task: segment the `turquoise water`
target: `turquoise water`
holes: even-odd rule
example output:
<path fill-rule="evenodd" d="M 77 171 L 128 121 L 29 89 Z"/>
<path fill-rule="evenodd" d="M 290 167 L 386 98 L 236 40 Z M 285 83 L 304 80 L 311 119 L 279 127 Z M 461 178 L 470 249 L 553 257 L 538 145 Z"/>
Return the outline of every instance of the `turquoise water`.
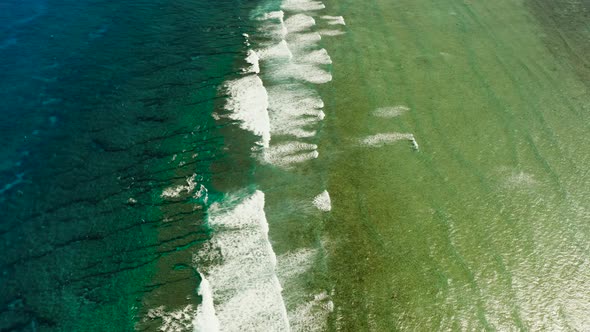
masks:
<path fill-rule="evenodd" d="M 0 253 L 0 331 L 131 331 L 137 322 L 149 330 L 150 322 L 140 321 L 149 309 L 160 306 L 178 307 L 197 302 L 198 275 L 190 265 L 195 245 L 208 237 L 208 230 L 202 226 L 203 199 L 184 197 L 166 200 L 161 197 L 162 190 L 197 173 L 196 181 L 207 186 L 211 178 L 211 164 L 217 160 L 233 161 L 220 147 L 224 145 L 223 123 L 214 123 L 211 114 L 220 100 L 217 86 L 237 73 L 244 54 L 244 37 L 240 34 L 250 29 L 243 19 L 251 9 L 249 3 L 238 1 L 215 3 L 204 1 L 144 1 L 140 2 L 27 0 L 0 3 L 0 116 Z"/>
<path fill-rule="evenodd" d="M 590 310 L 588 224 L 588 114 L 588 4 L 578 1 L 552 1 L 374 0 L 362 3 L 353 0 L 179 1 L 147 0 L 143 2 L 10 0 L 0 4 L 0 236 L 0 331 L 495 331 L 586 331 L 590 325 L 586 312 Z"/>

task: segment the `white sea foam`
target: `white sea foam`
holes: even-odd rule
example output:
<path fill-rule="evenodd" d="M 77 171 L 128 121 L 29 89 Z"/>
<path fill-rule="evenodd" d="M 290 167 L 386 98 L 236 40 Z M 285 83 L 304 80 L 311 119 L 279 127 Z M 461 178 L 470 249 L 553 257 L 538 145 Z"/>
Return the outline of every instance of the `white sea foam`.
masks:
<path fill-rule="evenodd" d="M 205 186 L 201 184 L 199 190 L 195 193 L 193 197 L 197 199 L 202 199 L 202 200 L 206 205 L 208 201 L 208 190 Z"/>
<path fill-rule="evenodd" d="M 286 51 L 282 53 L 277 53 L 275 49 L 271 48 L 260 52 L 264 60 L 271 60 L 268 72 L 266 74 L 275 82 L 283 82 L 287 83 L 295 81 L 302 81 L 317 84 L 321 84 L 326 83 L 332 80 L 332 74 L 322 67 L 322 63 L 331 63 L 331 58 L 322 55 L 322 51 L 314 53 L 309 53 L 305 56 L 293 56 L 292 61 L 284 61 L 276 62 L 281 55 L 285 59 L 287 55 Z M 315 61 L 310 63 L 302 62 L 303 61 Z"/>
<path fill-rule="evenodd" d="M 323 15 L 325 16 L 321 16 L 321 18 L 326 20 L 328 24 L 333 25 L 345 25 L 345 22 L 343 17 L 341 16 L 335 16 Z"/>
<path fill-rule="evenodd" d="M 316 332 L 325 331 L 327 327 L 327 322 L 328 316 L 334 309 L 334 305 L 326 291 L 321 293 L 317 294 L 310 300 L 297 306 L 294 310 L 289 312 L 289 320 L 291 324 L 291 328 L 293 332 Z"/>
<path fill-rule="evenodd" d="M 246 46 L 250 46 L 249 37 L 250 37 L 249 34 L 245 33 L 243 33 L 242 36 L 243 36 L 245 40 L 244 43 Z"/>
<path fill-rule="evenodd" d="M 332 64 L 332 61 L 326 50 L 322 48 L 323 49 L 316 50 L 309 52 L 301 57 L 300 61 L 305 63 L 322 64 Z"/>
<path fill-rule="evenodd" d="M 331 203 L 331 199 L 329 194 L 327 190 L 324 190 L 323 192 L 318 195 L 313 199 L 313 203 L 320 211 L 324 211 L 326 212 L 331 211 L 332 208 Z"/>
<path fill-rule="evenodd" d="M 269 12 L 263 14 L 260 19 L 263 20 L 281 20 L 281 22 L 284 18 L 284 12 L 281 10 L 277 11 L 273 11 Z"/>
<path fill-rule="evenodd" d="M 379 147 L 396 142 L 402 140 L 408 140 L 414 144 L 415 140 L 413 134 L 405 133 L 382 133 L 374 135 L 368 136 L 361 140 L 361 144 L 368 146 L 375 147 Z"/>
<path fill-rule="evenodd" d="M 202 298 L 202 303 L 198 306 L 196 315 L 193 323 L 195 332 L 217 332 L 220 330 L 219 321 L 216 315 L 214 306 L 213 295 L 210 284 L 203 274 L 200 272 L 201 280 L 198 293 Z"/>
<path fill-rule="evenodd" d="M 211 239 L 199 252 L 195 258 L 195 262 L 210 283 L 221 331 L 289 331 L 289 324 L 281 293 L 282 289 L 276 275 L 276 258 L 268 238 L 268 226 L 264 211 L 264 193 L 258 191 L 237 203 L 229 197 L 224 204 L 215 204 L 210 208 L 209 225 L 216 231 Z"/>
<path fill-rule="evenodd" d="M 284 11 L 273 11 L 265 14 L 258 19 L 263 22 L 259 29 L 263 36 L 264 35 L 280 39 L 283 39 L 288 32 L 286 27 L 284 23 Z"/>
<path fill-rule="evenodd" d="M 288 35 L 288 41 L 290 48 L 294 50 L 294 52 L 303 52 L 309 49 L 317 48 L 318 44 L 321 40 L 321 35 L 315 31 L 313 32 L 309 32 L 292 34 Z"/>
<path fill-rule="evenodd" d="M 384 107 L 376 109 L 373 113 L 374 116 L 386 118 L 391 118 L 399 116 L 410 110 L 410 108 L 406 106 L 402 105 L 396 105 L 398 106 L 388 107 Z"/>
<path fill-rule="evenodd" d="M 311 64 L 300 64 L 292 68 L 289 68 L 289 73 L 290 71 L 292 77 L 296 77 L 300 79 L 311 83 L 318 84 L 323 84 L 332 81 L 332 74 L 328 71 L 315 65 Z"/>
<path fill-rule="evenodd" d="M 315 135 L 315 130 L 313 127 L 326 116 L 321 109 L 324 104 L 316 91 L 302 84 L 283 84 L 269 87 L 268 91 L 269 99 L 269 114 L 271 125 L 271 132 L 274 136 L 275 134 L 292 135 L 298 137 L 310 137 Z"/>
<path fill-rule="evenodd" d="M 277 23 L 268 24 L 265 26 L 267 27 L 262 30 L 263 34 L 273 38 L 271 39 L 275 41 L 284 39 L 287 36 L 288 32 L 286 27 L 282 21 L 281 22 L 277 24 Z"/>
<path fill-rule="evenodd" d="M 520 189 L 531 188 L 535 187 L 538 183 L 533 174 L 520 171 L 519 172 L 513 171 L 504 181 L 504 187 L 511 189 Z"/>
<path fill-rule="evenodd" d="M 287 142 L 285 143 L 281 143 L 273 146 L 270 150 L 278 154 L 283 154 L 287 155 L 304 151 L 317 150 L 317 144 L 313 144 L 298 142 Z"/>
<path fill-rule="evenodd" d="M 290 50 L 286 41 L 282 39 L 279 43 L 271 45 L 260 50 L 258 52 L 262 60 L 267 60 L 288 59 L 292 59 L 293 55 Z"/>
<path fill-rule="evenodd" d="M 289 168 L 296 164 L 317 158 L 319 154 L 317 151 L 317 145 L 292 141 L 294 142 L 287 142 L 271 146 L 263 151 L 262 161 L 266 163 L 286 168 Z"/>
<path fill-rule="evenodd" d="M 277 258 L 278 264 L 278 276 L 284 283 L 291 281 L 293 277 L 299 276 L 309 270 L 312 266 L 314 260 L 318 253 L 317 249 L 304 248 L 293 252 L 289 252 L 280 256 Z"/>
<path fill-rule="evenodd" d="M 271 116 L 271 124 L 272 122 L 271 131 L 273 134 L 290 135 L 294 136 L 298 138 L 307 138 L 312 137 L 316 135 L 316 129 L 306 129 L 317 122 L 310 119 L 298 119 L 294 121 L 290 122 L 287 117 Z"/>
<path fill-rule="evenodd" d="M 284 22 L 285 25 L 289 34 L 297 33 L 302 32 L 308 30 L 313 27 L 316 23 L 314 19 L 310 16 L 305 14 L 299 14 L 293 15 L 287 18 Z"/>
<path fill-rule="evenodd" d="M 411 141 L 413 149 L 417 151 L 419 150 L 419 146 L 414 136 L 412 134 L 412 138 Z"/>
<path fill-rule="evenodd" d="M 259 61 L 259 57 L 255 51 L 251 50 L 249 50 L 247 54 L 245 61 L 251 65 L 250 67 L 244 70 L 245 72 L 258 74 L 260 71 Z"/>
<path fill-rule="evenodd" d="M 263 29 L 272 31 L 278 29 L 278 25 L 282 27 L 289 33 L 280 36 L 280 40 L 257 51 L 261 60 L 268 61 L 269 69 L 266 74 L 273 78 L 276 81 L 295 81 L 299 80 L 317 84 L 327 83 L 333 79 L 331 73 L 321 66 L 333 63 L 325 49 L 318 49 L 319 42 L 322 38 L 318 33 L 311 30 L 315 24 L 315 20 L 310 16 L 302 13 L 298 13 L 288 17 L 283 21 L 283 16 L 278 14 L 269 16 L 279 18 L 279 23 L 272 25 L 268 25 Z"/>
<path fill-rule="evenodd" d="M 332 81 L 332 76 L 330 72 L 318 66 L 318 64 L 294 63 L 290 63 L 282 66 L 271 73 L 274 79 L 287 81 L 292 80 L 297 80 L 304 81 L 315 84 L 323 84 Z"/>
<path fill-rule="evenodd" d="M 315 11 L 320 10 L 325 8 L 325 5 L 321 1 L 313 0 L 284 0 L 281 7 L 283 10 L 290 11 L 298 12 L 309 11 Z"/>
<path fill-rule="evenodd" d="M 288 314 L 290 325 L 292 331 L 325 331 L 327 322 L 328 315 L 334 310 L 334 305 L 331 300 L 331 296 L 326 292 L 307 294 L 303 291 L 301 282 L 304 280 L 303 275 L 309 273 L 318 257 L 319 253 L 319 249 L 306 248 L 302 248 L 297 250 L 286 253 L 278 257 L 278 274 L 287 291 L 287 295 L 285 299 L 289 306 Z"/>
<path fill-rule="evenodd" d="M 184 191 L 188 194 L 192 192 L 196 187 L 196 174 L 193 174 L 192 176 L 186 179 L 186 184 L 184 185 L 180 185 L 169 187 L 164 190 L 161 195 L 162 198 L 176 198 L 180 196 Z"/>
<path fill-rule="evenodd" d="M 316 84 L 321 84 L 326 83 L 332 80 L 332 74 L 322 66 L 333 63 L 325 49 L 318 49 L 318 44 L 322 37 L 316 32 L 306 32 L 304 33 L 291 33 L 287 35 L 287 41 L 290 50 L 293 57 L 290 63 L 284 64 L 272 71 L 272 75 L 278 79 L 288 80 L 291 79 L 305 81 Z"/>
<path fill-rule="evenodd" d="M 188 305 L 177 310 L 170 311 L 164 306 L 157 307 L 149 310 L 146 317 L 145 316 L 144 321 L 159 319 L 161 324 L 158 330 L 162 332 L 183 332 L 195 330 L 196 326 L 194 325 L 196 321 L 197 312 L 192 305 Z"/>
<path fill-rule="evenodd" d="M 308 115 L 321 117 L 320 110 L 324 107 L 324 103 L 316 91 L 302 84 L 295 83 L 293 84 L 284 84 L 272 86 L 268 88 L 269 104 L 269 108 L 280 108 L 291 114 L 298 115 Z"/>
<path fill-rule="evenodd" d="M 294 155 L 284 156 L 279 159 L 278 158 L 274 159 L 276 160 L 275 164 L 279 166 L 287 167 L 310 160 L 318 158 L 319 154 L 316 150 L 308 152 Z"/>
<path fill-rule="evenodd" d="M 234 120 L 240 121 L 240 125 L 243 129 L 248 130 L 261 137 L 262 141 L 258 142 L 263 146 L 268 146 L 270 139 L 270 126 L 268 113 L 267 109 L 268 105 L 268 96 L 261 79 L 256 75 L 247 75 L 240 78 L 226 82 L 224 87 L 228 90 L 229 97 L 224 108 L 232 112 L 227 116 Z"/>
<path fill-rule="evenodd" d="M 319 30 L 318 33 L 323 36 L 330 36 L 328 37 L 335 36 L 343 35 L 346 33 L 343 31 L 338 30 L 334 30 L 322 29 L 324 30 Z"/>

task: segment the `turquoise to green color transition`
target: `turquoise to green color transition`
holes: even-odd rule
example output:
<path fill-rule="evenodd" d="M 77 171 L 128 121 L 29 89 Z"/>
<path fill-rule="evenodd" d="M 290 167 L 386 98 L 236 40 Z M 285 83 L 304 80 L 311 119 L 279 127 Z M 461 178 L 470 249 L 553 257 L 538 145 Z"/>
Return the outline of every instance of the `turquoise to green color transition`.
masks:
<path fill-rule="evenodd" d="M 331 61 L 320 63 L 333 77 L 322 85 L 283 77 L 277 65 L 263 56 L 275 36 L 261 16 L 289 1 L 162 1 L 133 2 L 49 0 L 8 0 L 0 6 L 0 141 L 0 331 L 194 331 L 194 317 L 206 302 L 204 275 L 210 280 L 216 314 L 234 319 L 230 313 L 220 311 L 257 277 L 241 274 L 238 256 L 269 280 L 280 282 L 278 308 L 262 306 L 261 313 L 284 312 L 292 331 L 590 331 L 590 52 L 590 2 L 586 0 L 323 0 L 325 8 L 309 13 L 316 20 L 310 29 L 323 35 L 316 45 L 298 36 L 290 38 L 326 50 Z M 319 97 L 324 106 L 311 135 L 300 140 L 320 153 L 291 168 L 264 160 L 271 148 L 294 142 L 292 135 L 274 132 L 268 148 L 256 146 L 259 137 L 244 129 L 227 108 L 232 92 L 228 84 L 253 73 L 246 73 L 248 49 L 261 55 L 259 77 L 268 91 L 287 86 L 301 100 L 301 90 Z M 308 29 L 300 11 L 285 9 L 285 17 Z M 268 251 L 239 252 L 251 242 L 276 255 L 276 265 Z M 330 194 L 329 209 L 313 200 L 325 190 Z M 347 25 L 329 24 L 337 19 L 321 15 L 342 15 Z M 256 203 L 235 213 L 231 210 L 244 202 Z M 244 234 L 263 238 L 248 242 Z M 236 327 L 245 318 L 235 313 Z M 220 331 L 235 331 L 223 324 Z"/>

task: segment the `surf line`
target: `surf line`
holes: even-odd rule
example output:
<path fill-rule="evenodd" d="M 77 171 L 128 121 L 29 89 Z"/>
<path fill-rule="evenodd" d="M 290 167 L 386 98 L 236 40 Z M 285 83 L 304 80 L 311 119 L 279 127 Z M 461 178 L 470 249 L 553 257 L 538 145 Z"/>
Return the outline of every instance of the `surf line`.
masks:
<path fill-rule="evenodd" d="M 288 169 L 319 156 L 316 145 L 309 141 L 317 135 L 316 128 L 325 117 L 323 110 L 324 104 L 316 90 L 311 85 L 327 83 L 332 80 L 332 76 L 325 66 L 333 63 L 327 51 L 320 46 L 321 36 L 315 28 L 318 15 L 316 12 L 326 8 L 320 1 L 306 0 L 284 0 L 279 10 L 264 13 L 256 18 L 262 24 L 261 32 L 269 41 L 262 43 L 261 48 L 257 50 L 258 58 L 265 68 L 263 79 L 267 81 L 268 107 L 271 134 L 289 138 L 277 144 L 271 144 L 261 155 L 260 160 L 264 163 Z M 318 17 L 330 25 L 344 25 L 344 19 L 340 16 L 324 16 Z M 329 35 L 339 35 L 333 31 Z"/>
<path fill-rule="evenodd" d="M 245 191 L 226 195 L 223 200 L 208 207 L 207 222 L 214 232 L 211 238 L 194 257 L 194 264 L 201 277 L 199 292 L 203 300 L 197 308 L 193 324 L 194 330 L 205 332 L 228 331 L 290 331 L 286 309 L 282 296 L 282 289 L 276 273 L 276 257 L 268 237 L 268 224 L 264 210 L 264 193 L 258 189 L 252 193 Z M 258 61 L 258 54 L 253 50 L 248 50 L 245 60 L 248 64 L 240 77 L 226 82 L 222 88 L 227 92 L 228 98 L 225 105 L 226 114 L 213 114 L 216 118 L 225 117 L 236 121 L 241 128 L 251 132 L 260 138 L 257 149 L 269 148 L 270 141 L 270 122 L 268 112 L 268 94 L 259 76 L 260 68 Z M 248 46 L 249 36 L 244 34 Z"/>
<path fill-rule="evenodd" d="M 276 257 L 268 237 L 268 224 L 264 210 L 264 192 L 257 190 L 251 194 L 240 192 L 228 195 L 219 203 L 215 203 L 208 208 L 207 222 L 214 232 L 212 237 L 203 247 L 194 258 L 194 263 L 201 276 L 202 281 L 198 289 L 202 299 L 193 323 L 195 331 L 290 331 L 286 309 L 282 296 L 282 289 L 276 273 Z M 270 146 L 270 122 L 268 114 L 268 94 L 258 74 L 260 70 L 257 54 L 250 49 L 246 58 L 249 68 L 244 69 L 242 77 L 224 83 L 228 96 L 225 108 L 229 113 L 224 116 L 237 121 L 242 129 L 250 131 L 259 137 L 258 148 L 264 149 Z"/>
<path fill-rule="evenodd" d="M 295 168 L 299 165 L 319 157 L 318 147 L 315 140 L 320 122 L 325 119 L 324 103 L 314 86 L 332 81 L 332 75 L 327 66 L 333 63 L 327 51 L 321 45 L 322 36 L 337 36 L 343 33 L 339 26 L 344 26 L 344 18 L 337 16 L 319 16 L 318 11 L 324 9 L 324 5 L 319 1 L 299 0 L 285 0 L 279 10 L 262 14 L 258 18 L 261 22 L 261 34 L 265 37 L 263 42 L 257 44 L 258 48 L 256 52 L 262 68 L 262 79 L 266 88 L 268 97 L 268 110 L 272 140 L 259 156 L 260 163 L 269 164 L 287 171 Z M 296 331 L 323 330 L 327 328 L 328 317 L 335 308 L 331 298 L 333 291 L 324 291 L 318 294 L 311 290 L 293 289 L 293 282 L 304 273 L 310 273 L 315 254 L 305 255 L 309 265 L 301 264 L 298 268 L 299 273 L 285 273 L 285 269 L 290 272 L 289 254 L 279 256 L 280 281 L 284 283 L 287 292 L 283 295 L 288 304 L 288 317 L 291 330 Z M 323 213 L 329 213 L 332 208 L 331 199 L 327 189 L 323 191 L 309 202 Z M 321 30 L 317 29 L 318 20 L 323 20 L 328 27 Z M 308 248 L 302 250 L 318 253 L 316 249 Z"/>
<path fill-rule="evenodd" d="M 224 114 L 213 114 L 217 118 L 225 117 L 237 122 L 242 129 L 252 132 L 260 138 L 253 150 L 259 152 L 263 162 L 287 169 L 299 163 L 318 157 L 317 146 L 305 140 L 316 136 L 313 125 L 324 119 L 323 102 L 317 93 L 309 84 L 323 84 L 332 80 L 331 73 L 324 67 L 332 62 L 326 50 L 319 47 L 320 34 L 312 30 L 316 23 L 312 13 L 325 7 L 319 0 L 285 0 L 279 11 L 265 13 L 260 19 L 263 29 L 260 34 L 271 36 L 271 43 L 257 50 L 249 49 L 245 59 L 247 66 L 240 77 L 226 82 L 223 87 L 228 96 Z M 195 331 L 290 331 L 289 319 L 276 270 L 276 257 L 268 237 L 268 224 L 264 210 L 264 193 L 256 189 L 253 193 L 246 191 L 229 194 L 220 202 L 212 204 L 208 209 L 207 222 L 215 233 L 194 258 L 194 263 L 201 276 L 199 291 L 203 302 L 198 306 L 193 324 Z M 329 195 L 326 190 L 313 202 L 323 211 L 330 211 Z M 271 144 L 271 135 L 288 135 L 294 139 Z M 324 16 L 330 25 L 344 25 L 342 17 Z M 263 77 L 272 83 L 269 90 L 259 76 L 262 70 Z M 246 45 L 250 45 L 250 36 L 245 34 Z M 336 30 L 326 35 L 339 35 Z M 290 14 L 285 20 L 285 11 Z M 262 69 L 259 62 L 265 62 Z"/>
<path fill-rule="evenodd" d="M 202 296 L 202 302 L 197 309 L 197 316 L 195 320 L 195 331 L 209 332 L 214 331 L 290 331 L 285 305 L 282 296 L 282 289 L 276 273 L 276 257 L 268 238 L 268 225 L 264 210 L 264 192 L 257 190 L 253 193 L 245 196 L 240 193 L 230 195 L 220 203 L 215 203 L 209 208 L 208 224 L 216 232 L 210 240 L 194 258 L 194 262 L 202 278 L 199 292 Z"/>

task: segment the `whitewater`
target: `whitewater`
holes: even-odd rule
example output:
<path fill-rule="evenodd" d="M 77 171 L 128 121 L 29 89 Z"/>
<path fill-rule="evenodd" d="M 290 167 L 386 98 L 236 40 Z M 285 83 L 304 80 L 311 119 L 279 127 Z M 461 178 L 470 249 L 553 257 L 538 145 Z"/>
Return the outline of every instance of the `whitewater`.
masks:
<path fill-rule="evenodd" d="M 244 34 L 245 42 L 249 47 L 241 77 L 229 80 L 222 86 L 222 93 L 228 96 L 223 111 L 213 114 L 216 119 L 226 118 L 235 121 L 240 128 L 250 132 L 260 139 L 251 147 L 252 155 L 260 164 L 294 173 L 298 166 L 319 157 L 317 137 L 321 122 L 325 119 L 324 103 L 314 85 L 329 83 L 332 79 L 330 68 L 332 61 L 327 51 L 320 46 L 322 35 L 337 36 L 344 32 L 337 27 L 345 25 L 342 16 L 325 15 L 325 6 L 319 1 L 285 0 L 277 10 L 267 11 L 261 10 L 253 13 L 251 21 L 259 27 L 257 35 Z M 314 248 L 302 248 L 276 257 L 269 234 L 269 222 L 265 213 L 265 193 L 254 186 L 226 194 L 219 202 L 208 207 L 207 222 L 213 233 L 194 258 L 194 265 L 202 277 L 199 291 L 202 301 L 196 310 L 192 324 L 194 331 L 317 331 L 325 329 L 328 314 L 334 310 L 328 291 L 298 295 L 297 280 L 307 273 L 320 253 Z M 327 189 L 299 204 L 326 213 L 331 210 L 331 200 Z M 195 188 L 190 178 L 187 184 L 167 189 L 162 196 L 170 196 Z M 320 31 L 316 28 L 316 20 L 322 20 L 331 28 Z M 289 294 L 284 294 L 283 284 L 288 286 Z"/>

